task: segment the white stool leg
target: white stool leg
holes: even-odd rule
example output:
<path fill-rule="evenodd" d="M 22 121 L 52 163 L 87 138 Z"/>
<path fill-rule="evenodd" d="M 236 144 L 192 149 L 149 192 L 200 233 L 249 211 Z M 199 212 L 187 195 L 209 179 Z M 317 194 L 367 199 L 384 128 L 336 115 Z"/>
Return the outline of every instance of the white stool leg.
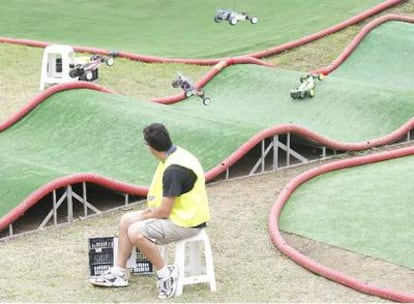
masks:
<path fill-rule="evenodd" d="M 203 267 L 201 261 L 200 242 L 198 241 L 194 241 L 189 243 L 189 264 L 185 268 L 189 270 L 186 272 L 192 275 L 198 275 L 202 274 L 203 270 Z"/>
<path fill-rule="evenodd" d="M 212 291 L 216 291 L 216 282 L 214 270 L 214 266 L 213 262 L 212 253 L 208 236 L 206 234 L 206 237 L 204 241 L 205 256 L 206 262 L 206 272 L 209 279 L 210 289 Z"/>
<path fill-rule="evenodd" d="M 48 71 L 48 53 L 46 52 L 44 52 L 42 61 L 41 70 L 41 78 L 40 83 L 39 90 L 42 91 L 45 89 L 45 85 L 47 77 Z"/>
<path fill-rule="evenodd" d="M 175 242 L 175 264 L 177 265 L 179 272 L 175 297 L 178 297 L 182 295 L 184 285 L 202 283 L 207 281 L 210 285 L 210 291 L 216 291 L 216 284 L 213 261 L 209 238 L 203 229 L 198 235 L 179 241 Z M 167 246 L 160 246 L 160 253 L 166 263 L 167 255 Z M 202 258 L 201 253 L 200 242 L 203 242 L 205 263 L 202 263 Z M 186 245 L 188 244 L 189 265 L 185 265 L 186 261 Z"/>
<path fill-rule="evenodd" d="M 184 282 L 185 272 L 185 246 L 186 242 L 184 241 L 180 241 L 176 243 L 175 258 L 175 263 L 178 267 L 179 274 L 177 284 L 177 288 L 175 294 L 176 298 L 182 295 Z"/>

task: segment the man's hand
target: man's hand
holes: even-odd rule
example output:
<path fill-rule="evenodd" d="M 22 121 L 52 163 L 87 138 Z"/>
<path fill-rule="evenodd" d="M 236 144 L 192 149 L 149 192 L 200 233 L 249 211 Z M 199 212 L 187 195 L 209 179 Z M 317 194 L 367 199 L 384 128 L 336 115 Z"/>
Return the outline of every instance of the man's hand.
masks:
<path fill-rule="evenodd" d="M 175 201 L 175 197 L 163 197 L 162 200 L 161 206 L 156 208 L 148 208 L 144 209 L 143 214 L 144 219 L 153 218 L 164 219 L 168 219 Z"/>

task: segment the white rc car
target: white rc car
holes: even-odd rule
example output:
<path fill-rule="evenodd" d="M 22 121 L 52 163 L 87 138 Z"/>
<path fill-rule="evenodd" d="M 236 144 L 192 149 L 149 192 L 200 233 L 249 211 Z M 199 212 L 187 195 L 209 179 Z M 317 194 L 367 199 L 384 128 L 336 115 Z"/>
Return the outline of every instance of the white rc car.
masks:
<path fill-rule="evenodd" d="M 117 55 L 115 53 L 111 53 L 109 56 L 95 55 L 90 56 L 92 57 L 78 58 L 83 60 L 84 62 L 76 64 L 69 72 L 70 77 L 74 78 L 78 77 L 79 80 L 90 81 L 96 80 L 98 75 L 97 76 L 99 66 L 104 63 L 109 66 L 112 66 L 114 63 L 114 59 Z"/>
<path fill-rule="evenodd" d="M 204 90 L 198 90 L 189 79 L 178 73 L 177 78 L 172 81 L 172 87 L 176 88 L 180 87 L 184 92 L 187 99 L 188 98 L 194 95 L 198 96 L 202 101 L 205 106 L 210 104 L 210 98 L 206 96 L 205 95 Z"/>
<path fill-rule="evenodd" d="M 305 97 L 309 97 L 311 98 L 315 96 L 315 79 L 321 81 L 325 78 L 323 74 L 305 74 L 300 77 L 300 85 L 296 88 L 292 90 L 291 89 L 290 96 L 294 99 L 304 99 Z"/>
<path fill-rule="evenodd" d="M 216 23 L 219 23 L 223 21 L 228 21 L 230 25 L 235 25 L 240 21 L 250 20 L 251 24 L 255 24 L 258 22 L 258 18 L 255 16 L 251 16 L 244 12 L 240 13 L 237 12 L 229 9 L 218 9 L 214 18 L 214 19 Z"/>

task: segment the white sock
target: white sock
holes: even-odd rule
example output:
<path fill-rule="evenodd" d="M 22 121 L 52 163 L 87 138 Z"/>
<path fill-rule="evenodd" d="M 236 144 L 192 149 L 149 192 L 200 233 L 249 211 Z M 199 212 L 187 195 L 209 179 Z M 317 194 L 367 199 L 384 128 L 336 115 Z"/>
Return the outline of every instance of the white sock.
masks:
<path fill-rule="evenodd" d="M 159 270 L 156 271 L 158 279 L 159 278 L 164 278 L 168 276 L 169 274 L 169 270 L 167 266 L 168 265 L 164 265 L 164 267 Z"/>
<path fill-rule="evenodd" d="M 122 268 L 116 265 L 114 265 L 113 268 L 114 269 L 116 273 L 120 274 L 124 274 L 125 272 L 125 268 Z"/>

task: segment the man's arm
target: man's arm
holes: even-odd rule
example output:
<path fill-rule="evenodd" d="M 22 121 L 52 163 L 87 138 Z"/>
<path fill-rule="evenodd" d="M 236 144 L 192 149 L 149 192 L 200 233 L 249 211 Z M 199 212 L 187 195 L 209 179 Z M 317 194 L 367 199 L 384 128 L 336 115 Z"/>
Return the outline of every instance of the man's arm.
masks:
<path fill-rule="evenodd" d="M 161 206 L 156 208 L 150 208 L 144 209 L 143 215 L 143 219 L 153 218 L 164 219 L 168 219 L 175 201 L 175 197 L 167 197 L 163 196 Z"/>

